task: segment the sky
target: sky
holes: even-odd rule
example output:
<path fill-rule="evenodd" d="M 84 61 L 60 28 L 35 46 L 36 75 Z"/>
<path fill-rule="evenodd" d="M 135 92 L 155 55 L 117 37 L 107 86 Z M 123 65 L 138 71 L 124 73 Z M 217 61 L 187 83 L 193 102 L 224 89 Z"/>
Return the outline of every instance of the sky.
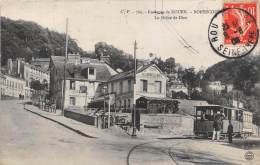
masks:
<path fill-rule="evenodd" d="M 1 11 L 2 15 L 15 20 L 21 19 L 35 22 L 42 26 L 58 32 L 65 33 L 66 21 L 67 17 L 69 21 L 69 28 L 68 32 L 71 37 L 75 39 L 80 47 L 87 51 L 94 51 L 94 47 L 95 43 L 102 41 L 112 45 L 128 53 L 133 54 L 134 48 L 134 41 L 137 40 L 137 58 L 145 59 L 149 59 L 149 53 L 153 53 L 156 56 L 165 59 L 171 57 L 175 57 L 176 61 L 186 67 L 205 68 L 225 59 L 215 53 L 211 48 L 208 41 L 208 29 L 209 23 L 214 14 L 213 13 L 195 14 L 194 11 L 203 10 L 209 11 L 222 9 L 222 1 L 216 0 L 210 0 L 206 1 L 202 0 L 45 0 L 44 2 L 39 0 L 1 0 Z M 151 14 L 147 11 L 167 11 L 174 12 L 166 15 L 170 17 L 186 17 L 186 19 L 174 19 L 168 20 L 155 19 L 155 16 L 161 17 L 161 14 Z M 176 10 L 187 10 L 187 14 L 176 13 Z M 256 49 L 260 50 L 258 44 Z"/>

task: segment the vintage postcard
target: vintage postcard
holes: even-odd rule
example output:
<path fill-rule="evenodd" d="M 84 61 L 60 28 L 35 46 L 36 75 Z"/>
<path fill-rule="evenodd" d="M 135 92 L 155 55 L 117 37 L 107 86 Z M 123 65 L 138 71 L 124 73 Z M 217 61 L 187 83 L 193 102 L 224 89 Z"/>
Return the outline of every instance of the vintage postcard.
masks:
<path fill-rule="evenodd" d="M 260 165 L 260 48 L 259 37 L 260 15 L 260 0 L 44 0 L 0 0 L 0 165 L 166 165 L 174 164 L 187 165 L 194 164 Z"/>

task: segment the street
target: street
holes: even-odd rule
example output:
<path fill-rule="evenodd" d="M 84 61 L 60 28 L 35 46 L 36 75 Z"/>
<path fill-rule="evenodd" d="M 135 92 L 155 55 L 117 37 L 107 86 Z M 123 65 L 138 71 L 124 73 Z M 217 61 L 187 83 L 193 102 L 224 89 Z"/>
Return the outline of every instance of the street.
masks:
<path fill-rule="evenodd" d="M 101 165 L 106 164 L 116 165 L 157 164 L 242 164 L 254 163 L 246 161 L 243 156 L 244 150 L 239 148 L 231 147 L 225 144 L 211 142 L 203 140 L 181 139 L 156 140 L 139 138 L 134 138 L 127 136 L 105 136 L 97 138 L 90 138 L 82 136 L 56 123 L 24 110 L 22 102 L 14 100 L 0 101 L 0 165 L 31 165 L 35 164 L 40 165 L 54 165 L 58 164 L 69 165 L 81 165 L 79 164 Z M 254 159 L 259 160 L 256 154 Z M 223 154 L 224 151 L 230 154 Z"/>

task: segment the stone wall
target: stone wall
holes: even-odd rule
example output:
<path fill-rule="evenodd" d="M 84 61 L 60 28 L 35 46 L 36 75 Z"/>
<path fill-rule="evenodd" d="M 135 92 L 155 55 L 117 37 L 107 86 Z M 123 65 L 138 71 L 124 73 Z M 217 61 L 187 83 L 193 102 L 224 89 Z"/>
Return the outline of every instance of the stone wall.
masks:
<path fill-rule="evenodd" d="M 162 135 L 173 136 L 178 135 L 176 136 L 187 135 L 193 135 L 194 129 L 194 121 L 193 117 L 176 114 L 141 114 L 141 132 L 142 132 L 146 134 L 158 134 Z"/>

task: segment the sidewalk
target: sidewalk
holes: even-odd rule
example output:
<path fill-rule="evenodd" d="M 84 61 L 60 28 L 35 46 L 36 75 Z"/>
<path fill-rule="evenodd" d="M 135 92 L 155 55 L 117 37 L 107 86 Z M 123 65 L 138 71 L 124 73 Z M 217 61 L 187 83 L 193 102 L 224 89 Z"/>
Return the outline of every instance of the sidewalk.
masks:
<path fill-rule="evenodd" d="M 61 110 L 56 110 L 56 113 L 50 112 L 45 111 L 35 106 L 31 105 L 24 105 L 27 110 L 37 114 L 42 117 L 46 118 L 73 131 L 84 136 L 91 138 L 105 138 L 116 139 L 120 138 L 120 140 L 127 139 L 132 139 L 134 138 L 130 135 L 132 134 L 132 130 L 131 128 L 127 131 L 125 131 L 121 128 L 118 126 L 113 126 L 109 128 L 105 129 L 100 129 L 94 126 L 85 124 L 69 118 L 62 116 L 61 115 Z M 137 136 L 133 139 L 146 140 L 158 139 L 177 138 L 191 138 L 189 137 L 180 136 L 176 135 L 168 135 L 168 136 L 157 134 L 145 133 L 141 131 L 137 131 Z"/>
<path fill-rule="evenodd" d="M 58 124 L 79 134 L 83 136 L 85 136 L 89 138 L 116 139 L 120 137 L 124 137 L 128 139 L 131 138 L 122 130 L 116 126 L 112 127 L 108 129 L 98 129 L 97 127 L 90 125 L 85 124 L 72 119 L 61 116 L 61 111 L 59 110 L 56 111 L 56 113 L 48 112 L 42 110 L 32 105 L 25 105 L 25 110 L 40 116 Z"/>

